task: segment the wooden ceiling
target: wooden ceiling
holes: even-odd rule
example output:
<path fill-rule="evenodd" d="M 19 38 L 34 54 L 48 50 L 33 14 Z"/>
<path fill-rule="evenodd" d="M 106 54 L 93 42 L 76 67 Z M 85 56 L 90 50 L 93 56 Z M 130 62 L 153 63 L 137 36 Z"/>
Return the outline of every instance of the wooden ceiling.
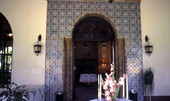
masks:
<path fill-rule="evenodd" d="M 107 0 L 46 0 L 49 1 L 109 1 Z M 112 0 L 115 2 L 141 2 L 141 0 Z"/>

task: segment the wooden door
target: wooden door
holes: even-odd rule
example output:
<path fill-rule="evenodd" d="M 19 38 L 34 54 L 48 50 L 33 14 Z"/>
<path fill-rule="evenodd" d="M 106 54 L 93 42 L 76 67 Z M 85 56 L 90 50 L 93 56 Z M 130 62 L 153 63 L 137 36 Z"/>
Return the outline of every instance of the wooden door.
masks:
<path fill-rule="evenodd" d="M 126 62 L 125 47 L 125 38 L 123 37 L 119 37 L 116 39 L 116 44 L 115 45 L 116 51 L 115 49 L 116 53 L 115 55 L 116 57 L 115 64 L 116 66 L 115 71 L 117 80 L 120 76 L 121 78 L 125 72 L 126 74 Z"/>
<path fill-rule="evenodd" d="M 116 80 L 118 81 L 119 78 L 123 76 L 123 74 L 126 74 L 126 61 L 125 46 L 125 38 L 124 37 L 120 37 L 116 39 L 115 49 L 116 47 L 115 51 L 115 55 L 116 57 L 115 61 L 115 65 L 116 69 L 115 67 Z M 123 96 L 123 91 L 122 87 L 120 88 L 119 97 L 122 98 Z"/>
<path fill-rule="evenodd" d="M 67 101 L 72 101 L 73 99 L 73 90 L 74 92 L 73 87 L 73 79 L 74 81 L 73 76 L 74 72 L 73 65 L 73 61 L 72 57 L 73 53 L 72 42 L 72 38 L 71 38 L 67 37 L 69 38 L 64 38 L 65 52 L 65 61 L 64 76 L 64 90 L 65 88 L 64 93 L 64 100 Z"/>

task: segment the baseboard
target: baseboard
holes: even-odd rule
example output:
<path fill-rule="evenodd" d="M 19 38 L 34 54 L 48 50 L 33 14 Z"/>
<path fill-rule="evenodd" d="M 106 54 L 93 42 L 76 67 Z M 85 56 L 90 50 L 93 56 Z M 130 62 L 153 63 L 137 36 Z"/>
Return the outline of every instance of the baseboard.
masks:
<path fill-rule="evenodd" d="M 170 96 L 151 96 L 151 101 L 170 101 Z M 150 101 L 148 96 L 144 96 L 144 101 Z"/>

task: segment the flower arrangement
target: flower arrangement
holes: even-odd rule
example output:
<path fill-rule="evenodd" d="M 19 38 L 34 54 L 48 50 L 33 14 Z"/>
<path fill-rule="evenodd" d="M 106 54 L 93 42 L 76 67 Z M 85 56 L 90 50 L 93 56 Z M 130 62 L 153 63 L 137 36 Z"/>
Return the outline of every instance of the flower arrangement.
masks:
<path fill-rule="evenodd" d="M 108 101 L 115 101 L 115 100 L 117 97 L 119 92 L 120 86 L 124 85 L 124 79 L 126 78 L 124 74 L 123 77 L 120 77 L 118 83 L 115 79 L 114 74 L 114 68 L 115 68 L 113 64 L 111 64 L 111 70 L 110 74 L 106 74 L 108 73 L 104 74 L 106 75 L 106 77 L 104 81 L 102 81 L 102 84 L 104 91 L 105 100 Z"/>

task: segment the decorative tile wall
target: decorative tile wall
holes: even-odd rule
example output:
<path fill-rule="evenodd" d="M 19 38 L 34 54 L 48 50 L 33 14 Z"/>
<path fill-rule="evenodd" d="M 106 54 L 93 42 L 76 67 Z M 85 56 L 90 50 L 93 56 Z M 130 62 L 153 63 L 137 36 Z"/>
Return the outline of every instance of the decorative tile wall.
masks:
<path fill-rule="evenodd" d="M 46 74 L 45 78 L 46 92 L 46 96 L 45 101 L 55 101 L 55 94 L 58 93 L 63 92 L 63 79 L 64 57 L 64 42 L 63 38 L 67 36 L 71 36 L 71 32 L 74 24 L 75 22 L 80 16 L 90 12 L 97 12 L 108 17 L 110 19 L 115 23 L 117 32 L 118 32 L 118 36 L 122 36 L 126 38 L 126 42 L 127 48 L 126 46 L 127 58 L 127 71 L 129 78 L 129 90 L 135 90 L 138 94 L 138 101 L 143 101 L 143 88 L 142 73 L 143 69 L 142 60 L 142 54 L 141 31 L 140 8 L 140 3 L 128 2 L 117 2 L 109 3 L 105 1 L 98 2 L 98 1 L 94 2 L 86 1 L 83 2 L 79 1 L 60 1 L 54 2 L 56 1 L 50 1 L 49 3 L 48 1 L 47 14 L 47 24 L 46 47 L 46 68 L 45 72 Z"/>

